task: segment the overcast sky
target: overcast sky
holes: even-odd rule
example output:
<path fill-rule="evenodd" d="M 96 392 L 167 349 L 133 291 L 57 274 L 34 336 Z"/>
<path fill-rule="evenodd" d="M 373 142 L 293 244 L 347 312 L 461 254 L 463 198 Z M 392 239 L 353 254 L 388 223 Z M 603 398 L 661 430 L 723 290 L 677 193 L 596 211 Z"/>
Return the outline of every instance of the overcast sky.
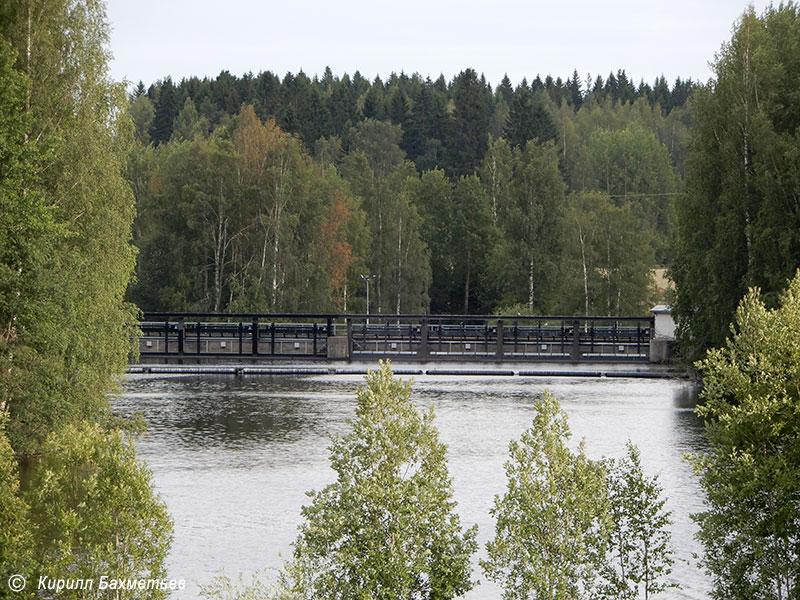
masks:
<path fill-rule="evenodd" d="M 650 82 L 663 73 L 671 83 L 677 76 L 703 81 L 712 76 L 708 63 L 731 34 L 732 26 L 748 5 L 744 0 L 577 0 L 568 1 L 410 0 L 389 3 L 361 0 L 213 0 L 106 0 L 111 27 L 112 77 L 147 84 L 170 75 L 175 81 L 191 75 L 215 77 L 224 69 L 237 76 L 269 70 L 281 76 L 302 70 L 311 77 L 329 65 L 336 75 L 358 71 L 368 79 L 401 71 L 435 77 L 443 73 L 448 80 L 466 67 L 474 68 L 496 86 L 506 72 L 515 86 L 524 76 L 530 80 L 537 74 L 569 77 L 576 68 L 581 78 L 623 69 L 636 81 Z M 769 1 L 753 0 L 754 9 L 760 14 Z"/>

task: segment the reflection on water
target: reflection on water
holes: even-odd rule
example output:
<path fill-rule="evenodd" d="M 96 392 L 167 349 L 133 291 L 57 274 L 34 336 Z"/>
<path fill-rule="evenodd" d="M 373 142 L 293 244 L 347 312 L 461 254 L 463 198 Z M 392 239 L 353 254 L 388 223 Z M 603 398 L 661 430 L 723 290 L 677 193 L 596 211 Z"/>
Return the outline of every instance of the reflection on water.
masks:
<path fill-rule="evenodd" d="M 174 377 L 135 375 L 127 378 L 124 395 L 113 403 L 117 413 L 141 412 L 151 425 L 137 443 L 140 458 L 147 461 L 175 521 L 175 539 L 169 565 L 170 576 L 187 579 L 186 598 L 196 597 L 197 584 L 208 582 L 223 566 L 228 574 L 278 568 L 290 556 L 307 490 L 321 488 L 334 478 L 328 464 L 330 436 L 347 433 L 355 405 L 355 391 L 363 379 L 357 376 L 279 376 L 239 379 L 231 377 Z M 547 388 L 558 397 L 569 416 L 574 445 L 585 436 L 590 456 L 622 456 L 627 438 L 639 445 L 646 472 L 659 475 L 673 513 L 673 537 L 679 561 L 673 573 L 684 589 L 662 597 L 704 599 L 709 584 L 696 567 L 692 554 L 700 551 L 689 514 L 703 508 L 697 481 L 682 454 L 703 450 L 702 425 L 692 411 L 697 396 L 692 385 L 665 380 L 507 378 L 418 376 L 413 386 L 415 402 L 422 407 L 434 407 L 442 441 L 448 446 L 449 467 L 463 525 L 479 524 L 480 558 L 494 527 L 489 512 L 495 495 L 504 492 L 508 443 L 532 423 L 534 399 Z M 500 597 L 499 589 L 486 581 L 465 597 L 473 600 Z M 480 579 L 476 557 L 474 577 Z"/>

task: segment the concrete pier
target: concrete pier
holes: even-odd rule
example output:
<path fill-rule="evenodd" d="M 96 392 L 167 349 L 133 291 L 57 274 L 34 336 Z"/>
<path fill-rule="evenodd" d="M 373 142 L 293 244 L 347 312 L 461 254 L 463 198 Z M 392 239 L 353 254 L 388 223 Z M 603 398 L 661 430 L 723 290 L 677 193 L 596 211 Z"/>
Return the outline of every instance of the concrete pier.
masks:
<path fill-rule="evenodd" d="M 676 325 L 672 315 L 672 310 L 670 306 L 664 305 L 657 305 L 650 311 L 654 318 L 653 336 L 650 341 L 649 358 L 649 362 L 657 364 L 666 363 L 677 357 Z"/>

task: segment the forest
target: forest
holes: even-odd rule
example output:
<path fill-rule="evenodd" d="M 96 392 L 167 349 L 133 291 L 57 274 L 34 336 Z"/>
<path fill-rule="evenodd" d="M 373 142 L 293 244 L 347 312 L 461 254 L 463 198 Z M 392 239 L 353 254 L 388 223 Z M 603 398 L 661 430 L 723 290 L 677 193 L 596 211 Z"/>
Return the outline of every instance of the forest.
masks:
<path fill-rule="evenodd" d="M 86 598 L 79 590 L 35 589 L 29 582 L 62 578 L 166 581 L 173 522 L 148 470 L 136 457 L 134 439 L 144 425 L 131 415 L 113 414 L 109 402 L 134 350 L 141 310 L 365 311 L 364 277 L 374 277 L 374 312 L 641 313 L 663 293 L 652 288 L 652 271 L 665 266 L 673 283 L 681 353 L 699 369 L 705 383 L 696 412 L 704 422 L 707 445 L 692 461 L 706 504 L 694 517 L 714 600 L 785 600 L 800 597 L 800 274 L 800 7 L 793 2 L 743 14 L 712 63 L 714 78 L 703 86 L 684 81 L 634 85 L 623 70 L 604 77 L 490 83 L 469 68 L 447 81 L 400 75 L 369 81 L 360 76 L 251 75 L 139 85 L 132 94 L 109 77 L 108 26 L 103 2 L 92 0 L 9 0 L 0 4 L 0 598 Z M 374 588 L 386 597 L 453 598 L 474 585 L 466 561 L 476 549 L 474 534 L 453 517 L 444 445 L 438 441 L 432 412 L 422 416 L 410 401 L 410 386 L 394 379 L 387 364 L 359 392 L 352 434 L 332 440 L 330 460 L 338 481 L 309 497 L 289 574 L 290 597 L 347 598 Z M 531 429 L 509 445 L 508 488 L 491 511 L 499 523 L 481 569 L 512 598 L 646 598 L 671 586 L 662 501 L 657 480 L 643 474 L 635 447 L 614 468 L 566 445 L 570 430 L 555 398 L 531 398 L 536 414 Z M 113 596 L 157 600 L 168 596 L 160 586 Z M 654 570 L 638 557 L 657 558 Z"/>
<path fill-rule="evenodd" d="M 136 142 L 128 153 L 127 174 L 138 204 L 133 238 L 140 251 L 136 280 L 127 297 L 144 310 L 283 312 L 365 312 L 365 277 L 372 279 L 371 313 L 469 313 L 641 315 L 666 295 L 654 285 L 653 270 L 669 266 L 675 239 L 675 200 L 684 188 L 693 81 L 677 79 L 671 87 L 663 77 L 636 86 L 623 69 L 604 77 L 526 79 L 514 86 L 507 76 L 495 87 L 470 68 L 448 81 L 403 74 L 368 81 L 360 74 L 335 76 L 329 67 L 321 78 L 289 73 L 282 79 L 268 71 L 237 77 L 224 71 L 215 79 L 188 78 L 176 84 L 168 77 L 147 87 L 140 82 L 129 97 Z"/>

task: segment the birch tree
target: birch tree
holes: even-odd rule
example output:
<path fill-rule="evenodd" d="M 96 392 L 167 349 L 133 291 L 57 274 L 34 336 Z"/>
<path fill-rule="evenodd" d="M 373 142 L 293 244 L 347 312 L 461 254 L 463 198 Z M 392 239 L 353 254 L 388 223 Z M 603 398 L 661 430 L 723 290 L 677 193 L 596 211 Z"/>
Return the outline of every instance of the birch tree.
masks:
<path fill-rule="evenodd" d="M 571 600 L 589 598 L 599 583 L 604 566 L 606 542 L 610 528 L 608 491 L 606 485 L 606 465 L 587 458 L 583 442 L 574 453 L 567 445 L 570 434 L 566 415 L 549 392 L 535 402 L 536 413 L 531 427 L 524 431 L 520 439 L 509 444 L 509 459 L 506 463 L 507 489 L 503 496 L 497 496 L 491 512 L 496 521 L 495 537 L 487 544 L 488 558 L 481 564 L 486 577 L 502 586 L 504 600 Z"/>
<path fill-rule="evenodd" d="M 713 62 L 714 80 L 694 93 L 690 152 L 687 159 L 687 194 L 678 201 L 678 242 L 671 272 L 677 288 L 675 311 L 678 319 L 682 351 L 698 359 L 709 348 L 723 345 L 738 304 L 750 286 L 759 286 L 768 304 L 775 305 L 779 294 L 800 263 L 800 181 L 797 176 L 800 115 L 786 107 L 794 106 L 795 91 L 790 83 L 799 75 L 800 53 L 796 41 L 800 31 L 800 10 L 795 2 L 768 7 L 761 16 L 750 6 L 736 24 L 731 39 L 723 45 Z"/>
<path fill-rule="evenodd" d="M 389 363 L 383 363 L 378 371 L 367 374 L 365 387 L 359 389 L 355 419 L 348 434 L 333 441 L 331 448 L 331 465 L 336 473 L 336 481 L 321 490 L 310 493 L 311 503 L 302 509 L 303 519 L 290 572 L 302 597 L 347 600 L 360 597 L 388 600 L 415 598 L 426 600 L 455 598 L 471 589 L 470 557 L 476 549 L 476 528 L 464 530 L 456 513 L 451 481 L 447 471 L 445 446 L 439 441 L 432 411 L 421 414 L 410 400 L 411 386 L 393 377 Z"/>
<path fill-rule="evenodd" d="M 116 374 L 125 371 L 136 312 L 121 299 L 133 272 L 136 252 L 130 241 L 135 200 L 121 173 L 133 129 L 125 112 L 124 88 L 108 78 L 108 28 L 101 2 L 74 0 L 11 0 L 0 5 L 3 106 L 0 122 L 4 161 L 16 155 L 25 167 L 1 172 L 2 185 L 13 181 L 13 190 L 3 189 L 0 284 L 0 328 L 14 336 L 15 351 L 2 357 L 11 361 L 2 368 L 2 404 L 8 420 L 7 433 L 16 453 L 34 452 L 50 431 L 74 420 L 99 418 L 107 409 L 106 394 Z M 10 292 L 18 298 L 6 305 Z"/>
<path fill-rule="evenodd" d="M 529 312 L 547 312 L 557 300 L 556 294 L 561 237 L 560 231 L 565 204 L 565 185 L 559 169 L 557 148 L 551 143 L 541 144 L 530 140 L 523 149 L 515 151 L 508 205 L 497 211 L 501 240 L 489 257 L 493 294 L 504 305 L 525 304 Z"/>
<path fill-rule="evenodd" d="M 798 411 L 800 401 L 797 383 L 800 379 L 800 278 L 798 273 L 781 296 L 778 308 L 768 310 L 759 289 L 751 289 L 739 306 L 725 347 L 711 350 L 698 365 L 704 376 L 704 386 L 697 412 L 704 420 L 710 446 L 708 451 L 692 458 L 706 496 L 705 509 L 693 516 L 699 526 L 698 537 L 705 548 L 703 564 L 712 578 L 712 598 L 719 599 L 785 600 L 797 597 L 800 586 L 800 438 Z"/>
<path fill-rule="evenodd" d="M 626 444 L 626 455 L 614 463 L 609 476 L 609 495 L 612 524 L 609 549 L 606 593 L 620 600 L 648 599 L 664 591 L 681 587 L 669 579 L 674 562 L 671 541 L 671 513 L 664 508 L 666 501 L 657 477 L 649 477 L 644 474 L 639 449 L 629 440 Z"/>
<path fill-rule="evenodd" d="M 655 263 L 649 237 L 640 220 L 633 216 L 630 205 L 617 206 L 603 193 L 583 192 L 570 196 L 563 226 L 565 237 L 561 267 L 564 285 L 561 303 L 562 311 L 582 310 L 585 315 L 639 315 L 645 312 L 650 295 L 651 273 Z M 583 300 L 580 304 L 574 300 L 577 296 Z"/>
<path fill-rule="evenodd" d="M 31 485 L 23 495 L 30 508 L 36 581 L 63 578 L 65 574 L 74 579 L 96 579 L 100 573 L 110 579 L 158 579 L 166 577 L 166 559 L 172 537 L 172 524 L 164 503 L 155 493 L 151 474 L 136 460 L 132 441 L 118 432 L 104 432 L 99 426 L 83 423 L 69 426 L 49 437 L 43 448 L 42 460 L 34 467 Z M 118 591 L 116 597 L 134 600 L 155 600 L 168 597 L 169 591 L 157 589 Z M 62 590 L 57 598 L 86 598 L 86 590 Z"/>

